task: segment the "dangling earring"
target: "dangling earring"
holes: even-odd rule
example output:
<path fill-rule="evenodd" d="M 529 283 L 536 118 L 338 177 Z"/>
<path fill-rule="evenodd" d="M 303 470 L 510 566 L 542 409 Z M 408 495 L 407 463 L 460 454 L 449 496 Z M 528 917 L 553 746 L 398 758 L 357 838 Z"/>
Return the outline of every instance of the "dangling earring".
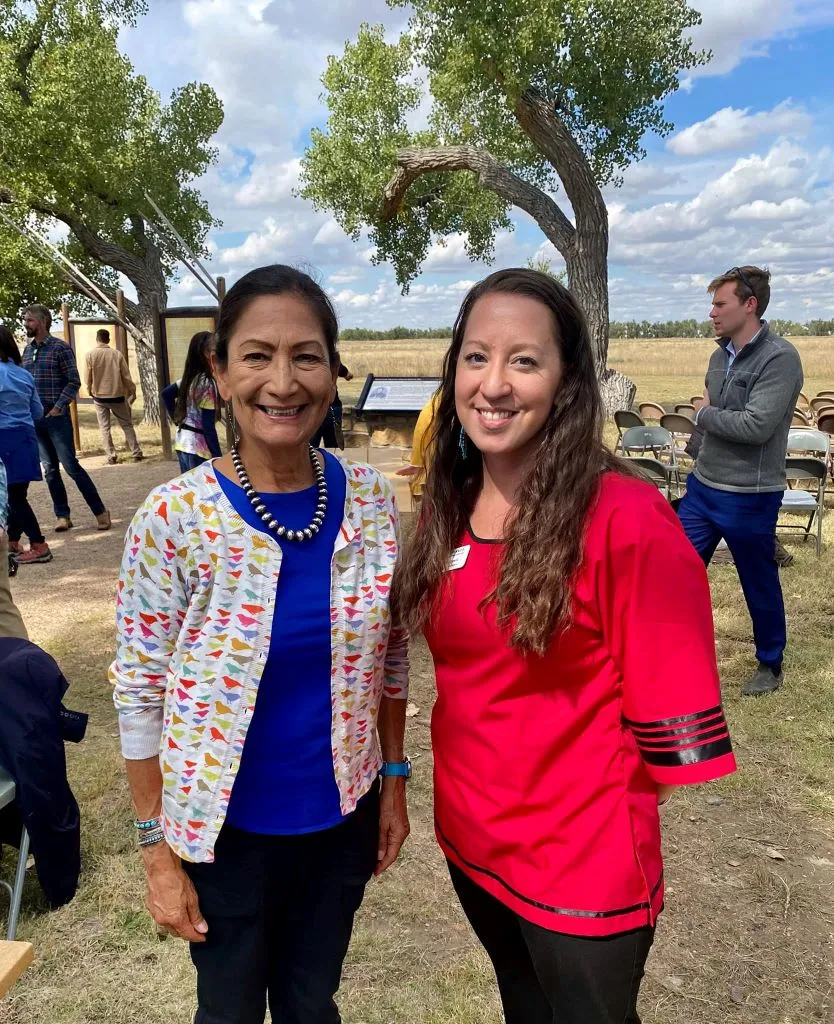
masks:
<path fill-rule="evenodd" d="M 459 440 L 458 444 L 461 457 L 464 461 L 467 459 L 468 455 L 467 436 L 463 427 L 461 425 L 459 436 Z"/>

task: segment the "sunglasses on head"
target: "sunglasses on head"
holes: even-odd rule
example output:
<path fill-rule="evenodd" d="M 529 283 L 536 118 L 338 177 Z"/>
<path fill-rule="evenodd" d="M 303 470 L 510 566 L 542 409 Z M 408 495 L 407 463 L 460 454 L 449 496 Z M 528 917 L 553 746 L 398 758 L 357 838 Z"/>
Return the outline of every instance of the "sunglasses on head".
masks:
<path fill-rule="evenodd" d="M 752 296 L 755 295 L 754 289 L 749 277 L 740 267 L 737 266 L 730 269 L 727 273 L 729 275 L 736 275 L 744 286 L 746 287 Z"/>

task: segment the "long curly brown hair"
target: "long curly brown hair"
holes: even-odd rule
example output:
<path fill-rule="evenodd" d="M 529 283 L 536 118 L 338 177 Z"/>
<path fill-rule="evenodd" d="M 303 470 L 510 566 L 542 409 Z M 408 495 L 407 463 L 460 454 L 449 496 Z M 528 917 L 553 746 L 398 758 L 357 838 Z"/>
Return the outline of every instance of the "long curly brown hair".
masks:
<path fill-rule="evenodd" d="M 396 576 L 392 598 L 394 613 L 413 635 L 422 630 L 439 602 L 451 554 L 462 538 L 483 480 L 482 457 L 470 439 L 465 460 L 459 449 L 461 425 L 455 410 L 455 377 L 468 319 L 476 302 L 485 295 L 499 292 L 527 296 L 546 305 L 551 312 L 564 373 L 549 417 L 542 431 L 540 445 L 519 492 L 515 515 L 507 523 L 504 552 L 496 567 L 496 586 L 482 604 L 497 603 L 499 627 L 512 626 L 511 645 L 524 652 L 544 653 L 557 633 L 571 622 L 575 578 L 582 561 L 588 513 L 597 496 L 601 472 L 624 469 L 602 443 L 602 410 L 591 341 L 583 313 L 571 293 L 549 275 L 522 268 L 497 271 L 473 287 L 464 300 L 453 329 L 451 345 L 445 359 L 439 400 L 428 443 L 431 457 L 419 523 Z"/>

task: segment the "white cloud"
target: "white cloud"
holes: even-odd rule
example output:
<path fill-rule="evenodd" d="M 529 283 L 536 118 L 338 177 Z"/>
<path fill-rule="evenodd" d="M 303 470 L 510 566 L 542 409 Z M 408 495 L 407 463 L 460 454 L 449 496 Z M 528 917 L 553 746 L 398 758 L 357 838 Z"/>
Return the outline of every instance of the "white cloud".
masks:
<path fill-rule="evenodd" d="M 785 100 L 770 110 L 751 114 L 748 109 L 739 109 L 728 106 L 717 111 L 705 120 L 693 124 L 672 136 L 667 143 L 667 148 L 677 156 L 690 157 L 699 157 L 709 154 L 744 149 L 761 136 L 807 135 L 811 128 L 811 119 L 807 113 L 790 100 Z"/>
<path fill-rule="evenodd" d="M 804 199 L 797 197 L 785 199 L 782 203 L 767 202 L 763 200 L 758 200 L 745 204 L 730 212 L 729 216 L 731 220 L 742 221 L 770 221 L 783 222 L 801 219 L 813 209 L 812 205 Z"/>
<path fill-rule="evenodd" d="M 745 59 L 753 57 L 764 58 L 768 53 L 768 43 L 775 39 L 795 32 L 834 24 L 834 4 L 829 0 L 731 0 L 697 0 L 694 6 L 702 14 L 702 24 L 693 30 L 692 37 L 696 47 L 712 50 L 713 59 L 706 67 L 693 69 L 691 79 L 706 75 L 723 75 L 730 71 Z"/>
<path fill-rule="evenodd" d="M 257 160 L 248 179 L 235 193 L 235 202 L 240 208 L 259 207 L 284 202 L 292 197 L 293 191 L 299 183 L 300 160 L 297 156 L 286 161 L 271 162 L 267 160 Z"/>

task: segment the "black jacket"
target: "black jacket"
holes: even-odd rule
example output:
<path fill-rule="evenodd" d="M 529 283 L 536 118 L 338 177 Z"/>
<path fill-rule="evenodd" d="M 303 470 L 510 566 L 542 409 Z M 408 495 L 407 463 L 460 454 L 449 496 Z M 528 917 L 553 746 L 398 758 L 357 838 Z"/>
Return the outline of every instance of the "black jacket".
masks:
<path fill-rule="evenodd" d="M 53 908 L 69 902 L 75 894 L 80 870 L 80 811 L 67 780 L 64 739 L 80 740 L 86 725 L 86 715 L 65 711 L 61 702 L 68 685 L 55 661 L 33 643 L 21 639 L 0 638 L 0 763 L 15 780 L 17 788 L 16 803 L 0 811 L 0 841 L 18 845 L 22 819 L 29 834 L 38 877 L 47 901 Z"/>

